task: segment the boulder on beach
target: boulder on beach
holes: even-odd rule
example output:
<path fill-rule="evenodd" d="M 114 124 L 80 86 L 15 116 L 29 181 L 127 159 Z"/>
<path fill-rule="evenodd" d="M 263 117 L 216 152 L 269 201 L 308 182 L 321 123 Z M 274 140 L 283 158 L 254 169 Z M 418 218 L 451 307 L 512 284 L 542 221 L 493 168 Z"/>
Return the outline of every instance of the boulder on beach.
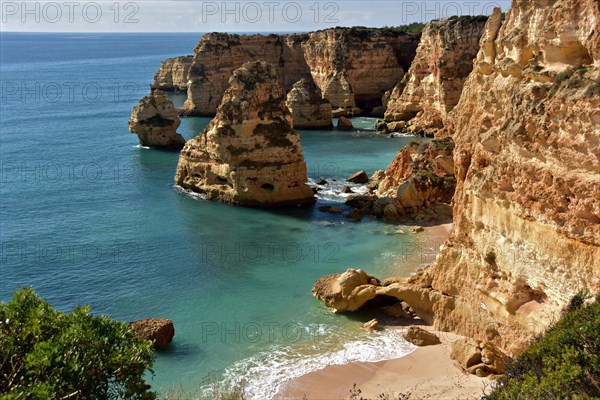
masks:
<path fill-rule="evenodd" d="M 405 340 L 415 345 L 420 347 L 425 346 L 436 345 L 441 344 L 439 337 L 433 333 L 426 330 L 420 327 L 416 326 L 411 326 L 403 336 Z"/>

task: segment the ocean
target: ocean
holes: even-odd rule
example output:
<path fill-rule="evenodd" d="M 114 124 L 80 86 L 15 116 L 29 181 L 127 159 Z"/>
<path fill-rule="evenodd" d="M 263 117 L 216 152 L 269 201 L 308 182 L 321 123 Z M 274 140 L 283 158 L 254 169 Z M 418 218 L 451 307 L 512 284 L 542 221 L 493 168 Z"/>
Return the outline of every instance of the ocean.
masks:
<path fill-rule="evenodd" d="M 391 138 L 375 133 L 373 118 L 354 118 L 357 131 L 299 131 L 311 181 L 323 178 L 331 182 L 314 207 L 261 210 L 208 202 L 174 188 L 173 179 L 179 153 L 141 148 L 126 126 L 131 110 L 148 91 L 153 75 L 164 58 L 192 53 L 201 34 L 43 34 L 3 32 L 0 37 L 1 75 L 0 157 L 1 161 L 0 218 L 1 223 L 0 300 L 6 301 L 18 287 L 32 286 L 56 308 L 67 311 L 78 305 L 91 304 L 93 312 L 126 321 L 162 317 L 174 320 L 176 337 L 168 350 L 157 354 L 151 385 L 164 394 L 173 387 L 191 391 L 217 380 L 243 380 L 252 398 L 271 398 L 281 384 L 292 377 L 329 365 L 355 361 L 376 361 L 403 356 L 414 349 L 393 332 L 366 334 L 361 327 L 370 315 L 335 315 L 311 296 L 311 286 L 320 277 L 352 267 L 363 268 L 375 276 L 409 275 L 412 271 L 401 263 L 420 237 L 396 234 L 398 227 L 367 219 L 360 223 L 345 222 L 344 217 L 320 212 L 318 206 L 334 204 L 343 208 L 344 197 L 336 193 L 349 175 L 364 168 L 369 174 L 388 165 L 401 147 L 416 138 Z M 183 118 L 179 132 L 189 139 L 202 130 L 210 118 Z M 174 103 L 181 104 L 185 96 L 173 94 Z"/>

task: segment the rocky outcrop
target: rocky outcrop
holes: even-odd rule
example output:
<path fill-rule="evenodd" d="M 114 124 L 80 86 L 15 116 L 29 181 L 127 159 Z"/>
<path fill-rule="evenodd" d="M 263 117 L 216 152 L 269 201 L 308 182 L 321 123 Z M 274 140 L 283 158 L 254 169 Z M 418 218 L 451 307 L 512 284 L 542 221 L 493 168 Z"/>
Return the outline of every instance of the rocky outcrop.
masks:
<path fill-rule="evenodd" d="M 460 367 L 469 373 L 482 377 L 486 377 L 492 375 L 499 375 L 504 373 L 509 357 L 506 355 L 492 343 L 482 341 L 482 342 L 469 338 L 462 338 L 451 343 L 451 358 L 457 361 Z"/>
<path fill-rule="evenodd" d="M 185 143 L 185 138 L 176 132 L 181 122 L 179 118 L 178 113 L 173 104 L 168 98 L 166 93 L 161 91 L 155 91 L 143 98 L 138 105 L 133 110 L 128 124 L 130 132 L 138 135 L 139 141 L 142 146 L 161 148 L 175 148 L 179 149 L 183 147 Z"/>
<path fill-rule="evenodd" d="M 600 10 L 597 0 L 559 0 L 551 2 L 524 0 L 515 0 L 504 21 L 498 8 L 488 20 L 473 70 L 466 82 L 459 102 L 450 115 L 442 134 L 452 135 L 455 144 L 454 161 L 457 183 L 454 199 L 454 225 L 452 234 L 433 265 L 408 279 L 378 286 L 364 284 L 344 289 L 344 293 L 356 293 L 361 299 L 384 294 L 407 302 L 418 316 L 440 330 L 452 331 L 482 341 L 490 342 L 511 353 L 518 353 L 533 335 L 543 332 L 550 323 L 558 318 L 563 307 L 578 290 L 600 293 L 600 109 Z M 357 296 L 340 301 L 343 310 L 359 307 Z"/>
<path fill-rule="evenodd" d="M 307 171 L 298 133 L 293 130 L 291 115 L 285 103 L 285 91 L 278 83 L 274 68 L 264 61 L 248 62 L 235 71 L 215 117 L 201 134 L 188 142 L 181 153 L 175 180 L 176 184 L 186 189 L 204 194 L 207 198 L 241 205 L 268 207 L 314 203 L 313 190 L 307 184 Z"/>
<path fill-rule="evenodd" d="M 282 35 L 241 35 L 214 33 L 204 35 L 195 50 L 189 75 L 188 96 L 184 112 L 190 115 L 214 115 L 228 84 L 228 80 L 233 71 L 249 60 L 263 60 L 272 64 L 281 86 L 288 90 L 300 79 L 312 77 L 326 99 L 330 101 L 334 109 L 341 109 L 346 114 L 360 113 L 360 108 L 371 108 L 381 105 L 381 96 L 402 78 L 404 71 L 402 66 L 414 57 L 414 52 L 419 36 L 414 34 L 363 28 L 336 28 L 304 34 Z"/>
<path fill-rule="evenodd" d="M 452 139 L 448 137 L 421 144 L 414 142 L 401 149 L 386 171 L 384 179 L 379 183 L 378 196 L 399 200 L 392 203 L 396 209 L 396 214 L 415 213 L 421 208 L 437 203 L 450 203 L 454 193 L 456 181 L 454 175 L 453 153 L 454 145 Z"/>
<path fill-rule="evenodd" d="M 168 319 L 146 319 L 142 320 L 136 321 L 130 323 L 131 329 L 135 334 L 143 339 L 152 341 L 154 348 L 161 350 L 166 349 L 173 339 L 175 332 L 173 322 Z"/>
<path fill-rule="evenodd" d="M 187 91 L 188 81 L 188 74 L 193 60 L 193 56 L 182 56 L 173 58 L 167 59 L 161 63 L 161 65 L 154 77 L 153 83 L 151 85 L 151 89 L 159 89 L 167 91 Z"/>
<path fill-rule="evenodd" d="M 486 21 L 485 17 L 464 16 L 430 22 L 425 26 L 416 55 L 408 72 L 403 79 L 388 96 L 385 119 L 388 124 L 382 129 L 386 132 L 397 132 L 422 133 L 431 137 L 439 129 L 443 127 L 449 113 L 458 103 L 464 83 L 473 66 L 473 61 L 479 48 L 479 42 Z M 401 120 L 404 124 L 392 124 Z"/>
<path fill-rule="evenodd" d="M 417 326 L 412 326 L 403 334 L 404 339 L 413 344 L 421 347 L 441 344 L 439 337 L 435 334 Z"/>
<path fill-rule="evenodd" d="M 330 102 L 322 97 L 321 91 L 311 79 L 302 79 L 296 83 L 288 94 L 286 100 L 286 104 L 290 111 L 292 116 L 294 129 L 302 129 L 329 128 L 333 126 L 332 119 L 332 108 Z"/>
<path fill-rule="evenodd" d="M 351 120 L 343 116 L 340 116 L 337 125 L 337 129 L 351 131 L 355 129 Z"/>

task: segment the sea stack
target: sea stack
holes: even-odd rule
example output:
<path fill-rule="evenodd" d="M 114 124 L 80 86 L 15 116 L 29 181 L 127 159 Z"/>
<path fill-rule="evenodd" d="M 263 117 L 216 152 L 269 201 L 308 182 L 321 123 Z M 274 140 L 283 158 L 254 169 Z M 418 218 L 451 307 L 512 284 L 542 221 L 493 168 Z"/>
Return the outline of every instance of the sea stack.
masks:
<path fill-rule="evenodd" d="M 287 96 L 286 103 L 292 115 L 294 128 L 300 129 L 332 128 L 332 108 L 330 102 L 322 97 L 321 91 L 312 79 L 308 79 L 304 78 L 297 82 Z"/>
<path fill-rule="evenodd" d="M 185 139 L 179 134 L 176 131 L 181 123 L 176 109 L 173 104 L 168 98 L 166 93 L 157 89 L 149 95 L 143 98 L 138 105 L 132 110 L 131 117 L 128 124 L 130 132 L 138 135 L 140 144 L 143 146 L 159 148 L 170 148 L 181 149 L 185 143 Z"/>
<path fill-rule="evenodd" d="M 247 206 L 270 207 L 309 204 L 314 202 L 313 190 L 307 185 L 307 170 L 301 147 L 299 134 L 293 130 L 291 114 L 285 103 L 286 92 L 278 83 L 274 68 L 266 61 L 253 61 L 245 64 L 234 72 L 215 117 L 203 132 L 188 142 L 181 153 L 175 179 L 176 184 L 186 189 L 203 194 L 209 199 Z"/>

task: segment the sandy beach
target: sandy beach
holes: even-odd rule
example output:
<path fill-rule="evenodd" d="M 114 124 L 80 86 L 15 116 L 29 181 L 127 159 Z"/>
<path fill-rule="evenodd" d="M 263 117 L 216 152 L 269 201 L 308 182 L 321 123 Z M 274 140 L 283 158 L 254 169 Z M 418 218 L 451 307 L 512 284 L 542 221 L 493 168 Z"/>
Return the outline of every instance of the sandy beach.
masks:
<path fill-rule="evenodd" d="M 443 344 L 418 348 L 412 353 L 402 358 L 374 363 L 357 362 L 344 365 L 330 366 L 322 370 L 310 373 L 287 383 L 278 395 L 277 399 L 339 400 L 348 398 L 354 385 L 361 391 L 360 396 L 365 399 L 379 399 L 381 394 L 387 395 L 386 399 L 397 399 L 399 394 L 410 395 L 409 399 L 464 400 L 480 399 L 486 386 L 491 384 L 491 380 L 464 373 L 450 357 L 450 343 L 459 336 L 443 332 L 437 332 Z"/>
<path fill-rule="evenodd" d="M 410 395 L 409 399 L 434 399 L 438 400 L 477 399 L 481 397 L 485 386 L 492 384 L 489 380 L 464 373 L 450 357 L 451 343 L 460 336 L 445 332 L 435 332 L 440 338 L 443 344 L 418 348 L 410 354 L 401 358 L 374 363 L 356 362 L 343 365 L 333 365 L 297 378 L 287 383 L 280 392 L 276 399 L 338 400 L 348 398 L 355 385 L 363 399 L 379 399 L 382 394 L 389 396 L 384 398 L 397 399 L 400 394 Z M 424 227 L 423 234 L 426 238 L 427 247 L 438 246 L 446 240 L 452 229 L 452 223 Z M 422 265 L 422 256 L 414 253 L 414 257 L 405 258 L 405 262 L 416 268 Z M 407 327 L 390 327 L 387 329 L 407 329 Z M 431 330 L 428 326 L 423 328 Z"/>

